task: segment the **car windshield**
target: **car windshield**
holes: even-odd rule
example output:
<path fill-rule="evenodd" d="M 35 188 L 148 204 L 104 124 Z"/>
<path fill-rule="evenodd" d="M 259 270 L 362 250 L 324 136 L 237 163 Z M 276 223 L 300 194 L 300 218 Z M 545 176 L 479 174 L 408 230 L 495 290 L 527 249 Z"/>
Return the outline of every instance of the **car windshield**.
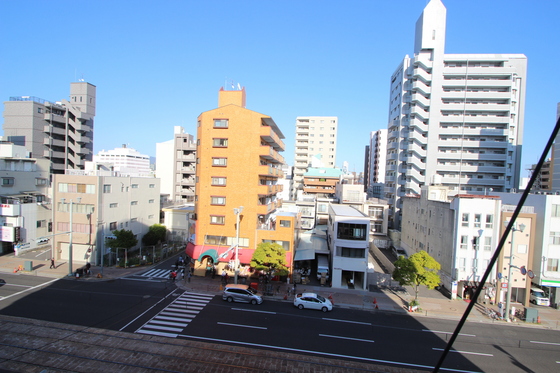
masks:
<path fill-rule="evenodd" d="M 535 296 L 539 298 L 546 298 L 546 294 L 545 296 L 544 292 L 540 291 L 533 291 L 534 296 Z"/>
<path fill-rule="evenodd" d="M 326 299 L 323 297 L 319 295 L 318 294 L 316 298 L 320 301 L 324 303 L 325 301 L 326 303 Z"/>

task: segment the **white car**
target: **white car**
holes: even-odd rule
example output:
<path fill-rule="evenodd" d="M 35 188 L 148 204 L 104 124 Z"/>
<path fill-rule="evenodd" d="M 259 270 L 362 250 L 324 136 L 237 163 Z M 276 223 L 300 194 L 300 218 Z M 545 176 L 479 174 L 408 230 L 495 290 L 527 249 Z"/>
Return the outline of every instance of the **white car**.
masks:
<path fill-rule="evenodd" d="M 301 293 L 296 295 L 294 301 L 294 305 L 300 309 L 313 309 L 320 310 L 324 312 L 331 311 L 333 307 L 331 301 L 315 293 Z"/>

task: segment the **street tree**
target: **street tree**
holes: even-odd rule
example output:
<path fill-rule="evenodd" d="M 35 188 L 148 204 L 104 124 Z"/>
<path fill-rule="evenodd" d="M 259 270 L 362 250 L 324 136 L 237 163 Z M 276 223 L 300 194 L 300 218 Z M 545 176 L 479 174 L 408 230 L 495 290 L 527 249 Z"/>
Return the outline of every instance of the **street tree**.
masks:
<path fill-rule="evenodd" d="M 167 233 L 167 230 L 165 226 L 160 224 L 155 224 L 150 226 L 148 232 L 142 237 L 142 241 L 143 245 L 148 246 L 153 246 L 157 244 L 165 241 Z"/>
<path fill-rule="evenodd" d="M 257 247 L 249 264 L 257 270 L 262 270 L 271 276 L 277 275 L 282 276 L 289 274 L 285 256 L 286 252 L 281 245 L 276 243 L 262 242 Z"/>
<path fill-rule="evenodd" d="M 114 239 L 106 239 L 106 245 L 112 249 L 117 249 L 121 248 L 125 250 L 125 268 L 128 260 L 128 250 L 133 247 L 137 245 L 138 241 L 136 237 L 131 230 L 127 230 L 122 229 L 120 230 L 116 230 L 112 232 L 115 237 Z"/>
<path fill-rule="evenodd" d="M 393 272 L 393 278 L 402 286 L 404 285 L 413 286 L 415 290 L 415 302 L 417 303 L 419 285 L 424 285 L 431 289 L 432 289 L 439 285 L 441 281 L 438 272 L 442 266 L 425 251 L 423 250 L 412 255 L 408 259 L 401 255 L 399 258 L 394 264 L 395 268 Z"/>

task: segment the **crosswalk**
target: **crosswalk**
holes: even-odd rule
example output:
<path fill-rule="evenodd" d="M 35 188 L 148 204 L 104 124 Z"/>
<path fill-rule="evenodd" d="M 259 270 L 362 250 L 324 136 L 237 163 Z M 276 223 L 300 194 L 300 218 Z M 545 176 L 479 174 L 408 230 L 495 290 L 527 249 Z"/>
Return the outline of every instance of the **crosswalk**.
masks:
<path fill-rule="evenodd" d="M 184 292 L 174 302 L 169 305 L 135 332 L 137 333 L 176 338 L 202 310 L 213 297 L 213 295 Z"/>
<path fill-rule="evenodd" d="M 141 274 L 140 275 L 141 277 L 154 278 L 164 278 L 168 279 L 170 276 L 171 269 L 162 269 L 154 268 Z"/>

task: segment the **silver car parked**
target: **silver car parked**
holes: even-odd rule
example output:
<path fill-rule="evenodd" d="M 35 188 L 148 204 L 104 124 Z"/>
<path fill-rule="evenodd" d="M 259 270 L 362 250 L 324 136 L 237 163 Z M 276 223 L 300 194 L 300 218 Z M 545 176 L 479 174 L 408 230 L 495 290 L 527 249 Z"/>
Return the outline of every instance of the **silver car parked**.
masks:
<path fill-rule="evenodd" d="M 237 284 L 227 284 L 223 292 L 222 299 L 231 302 L 241 302 L 255 304 L 260 304 L 264 301 L 261 296 L 257 294 L 255 290 L 247 285 Z"/>

